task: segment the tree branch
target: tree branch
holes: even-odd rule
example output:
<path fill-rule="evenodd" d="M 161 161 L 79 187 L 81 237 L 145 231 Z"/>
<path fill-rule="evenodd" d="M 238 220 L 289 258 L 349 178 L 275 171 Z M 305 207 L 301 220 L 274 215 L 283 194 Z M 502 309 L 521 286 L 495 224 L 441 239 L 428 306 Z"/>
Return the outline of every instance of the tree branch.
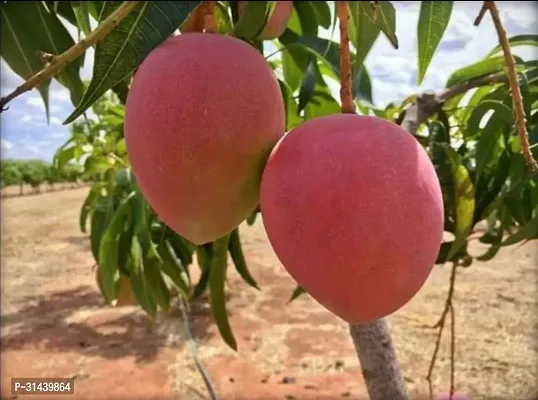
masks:
<path fill-rule="evenodd" d="M 503 51 L 506 66 L 511 90 L 516 117 L 516 122 L 521 142 L 522 152 L 529 168 L 534 172 L 538 171 L 538 164 L 533 157 L 528 139 L 528 135 L 526 127 L 526 119 L 520 87 L 519 87 L 515 60 L 512 53 L 505 29 L 500 19 L 500 16 L 495 1 L 486 1 L 483 6 L 488 8 L 490 13 L 498 35 L 500 45 Z"/>
<path fill-rule="evenodd" d="M 404 111 L 404 115 L 399 124 L 411 134 L 415 135 L 420 125 L 433 115 L 440 111 L 444 103 L 449 100 L 472 89 L 498 83 L 507 83 L 509 78 L 503 73 L 498 73 L 475 78 L 456 86 L 450 88 L 443 91 L 438 94 L 428 91 L 418 95 L 414 102 Z"/>
<path fill-rule="evenodd" d="M 433 393 L 432 376 L 441 342 L 442 334 L 445 326 L 447 314 L 450 312 L 451 320 L 451 354 L 450 361 L 451 359 L 450 393 L 449 391 L 451 397 L 454 392 L 455 384 L 454 374 L 455 354 L 455 321 L 453 305 L 453 297 L 455 286 L 456 273 L 458 265 L 457 263 L 453 263 L 451 271 L 449 288 L 444 309 L 439 320 L 434 324 L 432 328 L 439 329 L 438 331 L 434 349 L 426 378 L 429 387 L 430 399 L 433 399 Z"/>
<path fill-rule="evenodd" d="M 60 55 L 54 55 L 51 63 L 47 65 L 44 69 L 32 76 L 8 95 L 0 99 L 0 112 L 4 111 L 7 104 L 12 100 L 22 94 L 32 89 L 44 81 L 56 75 L 71 62 L 80 56 L 90 47 L 94 45 L 103 39 L 140 3 L 140 1 L 125 1 L 115 10 L 94 30 L 86 37 Z"/>
<path fill-rule="evenodd" d="M 351 88 L 351 60 L 349 44 L 349 13 L 348 6 L 346 1 L 337 1 L 337 12 L 339 20 L 340 36 L 340 79 L 341 83 L 340 92 L 342 113 L 355 113 L 355 106 L 352 95 Z"/>

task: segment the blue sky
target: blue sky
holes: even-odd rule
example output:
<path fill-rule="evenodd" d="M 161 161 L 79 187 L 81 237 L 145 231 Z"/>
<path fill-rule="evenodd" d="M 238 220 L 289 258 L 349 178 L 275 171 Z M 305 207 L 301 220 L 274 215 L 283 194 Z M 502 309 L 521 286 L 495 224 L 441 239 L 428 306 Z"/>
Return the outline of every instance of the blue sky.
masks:
<path fill-rule="evenodd" d="M 416 29 L 420 6 L 419 2 L 409 1 L 393 2 L 397 10 L 397 33 L 400 45 L 399 50 L 394 50 L 384 36 L 379 37 L 365 62 L 373 79 L 374 101 L 379 105 L 401 100 L 413 93 L 426 89 L 438 90 L 444 87 L 447 77 L 456 69 L 478 60 L 485 56 L 497 43 L 497 38 L 490 16 L 486 16 L 478 28 L 472 25 L 482 3 L 481 1 L 455 2 L 452 18 L 438 50 L 428 70 L 425 80 L 420 87 L 416 87 L 417 54 Z M 73 109 L 67 90 L 54 81 L 50 88 L 50 122 L 47 126 L 43 103 L 36 90 L 28 92 L 10 102 L 8 110 L 0 115 L 1 151 L 2 158 L 39 158 L 50 161 L 56 148 L 63 144 L 69 135 L 69 127 L 60 125 Z M 538 34 L 538 2 L 497 2 L 504 23 L 509 36 L 520 34 Z M 1 64 L 1 96 L 5 95 L 22 83 L 22 79 L 13 73 L 2 59 Z M 538 59 L 537 49 L 521 47 L 513 51 L 525 59 Z M 92 69 L 93 51 L 89 50 L 82 74 L 83 79 L 90 79 Z M 338 84 L 331 83 L 334 94 L 338 99 Z M 75 39 L 76 31 L 68 26 L 68 28 Z M 338 40 L 338 28 L 332 39 Z M 322 35 L 328 37 L 330 32 L 324 31 Z"/>

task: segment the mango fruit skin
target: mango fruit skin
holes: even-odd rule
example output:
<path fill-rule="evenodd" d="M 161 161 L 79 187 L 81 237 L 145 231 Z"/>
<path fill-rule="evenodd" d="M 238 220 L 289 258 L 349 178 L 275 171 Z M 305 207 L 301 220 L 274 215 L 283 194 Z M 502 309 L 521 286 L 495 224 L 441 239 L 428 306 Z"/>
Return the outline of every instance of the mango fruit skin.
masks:
<path fill-rule="evenodd" d="M 293 129 L 282 138 L 272 151 L 263 174 L 261 189 L 261 211 L 266 232 L 274 251 L 287 271 L 315 300 L 345 321 L 356 324 L 364 323 L 387 316 L 399 309 L 412 299 L 424 284 L 434 266 L 442 240 L 444 221 L 444 212 L 441 188 L 434 168 L 427 154 L 415 138 L 398 125 L 376 117 L 341 114 L 312 119 Z"/>
<path fill-rule="evenodd" d="M 127 152 L 133 173 L 144 196 L 161 220 L 178 234 L 197 244 L 211 242 L 230 232 L 249 216 L 259 203 L 259 187 L 264 164 L 272 148 L 285 132 L 285 110 L 278 80 L 262 55 L 250 45 L 234 37 L 204 33 L 188 33 L 169 38 L 147 56 L 136 73 L 127 97 L 124 128 Z"/>
<path fill-rule="evenodd" d="M 264 40 L 271 40 L 280 37 L 284 32 L 292 15 L 293 9 L 293 1 L 287 1 L 281 0 L 276 2 L 274 8 L 268 18 L 265 27 L 257 39 Z M 238 1 L 238 8 L 239 14 L 241 14 L 248 1 Z"/>

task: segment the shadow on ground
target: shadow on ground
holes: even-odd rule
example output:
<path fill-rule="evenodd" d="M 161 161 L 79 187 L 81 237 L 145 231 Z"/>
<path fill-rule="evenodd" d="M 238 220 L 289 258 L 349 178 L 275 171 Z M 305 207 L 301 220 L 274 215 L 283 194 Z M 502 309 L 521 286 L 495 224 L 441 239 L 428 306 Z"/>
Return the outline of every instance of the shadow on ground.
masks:
<path fill-rule="evenodd" d="M 96 356 L 111 359 L 118 359 L 129 356 L 134 357 L 137 363 L 149 362 L 155 359 L 160 348 L 167 345 L 167 336 L 154 330 L 154 324 L 137 306 L 113 307 L 104 305 L 101 295 L 95 289 L 85 286 L 80 286 L 75 289 L 55 292 L 47 296 L 27 297 L 23 300 L 23 306 L 16 312 L 1 316 L 2 328 L 5 332 L 0 341 L 3 351 L 30 349 L 36 349 L 53 353 L 70 352 L 78 352 L 85 356 Z M 193 336 L 198 339 L 208 340 L 211 335 L 207 330 L 213 322 L 208 308 L 198 303 L 191 314 L 191 328 Z M 175 309 L 168 317 L 171 324 L 181 324 L 181 314 Z M 178 332 L 182 328 L 178 325 Z"/>

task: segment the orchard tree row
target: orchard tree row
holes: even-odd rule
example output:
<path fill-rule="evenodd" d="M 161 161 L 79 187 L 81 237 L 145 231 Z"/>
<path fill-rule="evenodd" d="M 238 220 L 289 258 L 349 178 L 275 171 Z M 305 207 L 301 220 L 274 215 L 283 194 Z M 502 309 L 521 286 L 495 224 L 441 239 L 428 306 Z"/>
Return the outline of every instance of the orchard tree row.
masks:
<path fill-rule="evenodd" d="M 54 79 L 70 91 L 74 111 L 63 123 L 71 125 L 72 136 L 54 156 L 58 169 L 77 160 L 94 183 L 80 210 L 80 229 L 89 234 L 104 300 L 114 304 L 124 284 L 129 286 L 137 303 L 151 316 L 170 309 L 174 292 L 187 310 L 190 302 L 208 293 L 214 318 L 224 342 L 237 351 L 237 344 L 226 311 L 227 254 L 247 284 L 261 291 L 242 252 L 239 225 L 244 221 L 252 225 L 260 213 L 270 241 L 283 265 L 298 284 L 291 300 L 305 291 L 349 324 L 372 400 L 408 398 L 384 317 L 404 305 L 418 291 L 434 265 L 452 264 L 451 288 L 458 268 L 493 258 L 502 247 L 538 238 L 538 182 L 534 170 L 538 129 L 538 60 L 513 56 L 512 47 L 538 45 L 537 35 L 506 36 L 495 1 L 486 1 L 475 24 L 487 16 L 494 20 L 500 43 L 483 57 L 451 73 L 442 92 L 416 94 L 381 108 L 373 103 L 375 87 L 364 61 L 377 40 L 387 40 L 398 53 L 397 14 L 393 2 L 321 1 L 144 1 L 36 2 L 2 1 L 2 17 L 10 23 L 2 24 L 2 57 L 26 82 L 0 101 L 3 109 L 13 98 L 37 88 L 48 111 L 50 81 Z M 453 1 L 422 1 L 417 28 L 417 85 L 422 82 L 452 16 Z M 490 247 L 482 254 L 471 254 L 468 245 L 477 224 L 486 221 L 487 229 L 477 238 Z M 93 76 L 86 86 L 79 76 L 88 48 L 94 48 Z M 339 41 L 319 36 L 320 28 L 341 34 Z M 332 81 L 340 85 L 340 98 L 335 98 L 328 84 Z M 66 28 L 67 23 L 78 30 L 80 38 L 75 41 Z M 200 277 L 194 281 L 191 268 L 200 268 Z M 454 308 L 449 297 L 445 315 Z M 86 116 L 90 108 L 97 118 Z M 452 234 L 442 241 L 443 231 Z"/>
<path fill-rule="evenodd" d="M 2 159 L 0 162 L 0 184 L 2 189 L 11 186 L 19 186 L 19 195 L 24 195 L 24 186 L 27 185 L 32 187 L 33 192 L 40 192 L 45 185 L 45 190 L 52 191 L 57 190 L 60 186 L 65 187 L 65 185 L 57 185 L 68 183 L 70 187 L 75 187 L 86 180 L 82 173 L 83 171 L 78 165 L 74 164 L 67 165 L 59 169 L 55 166 L 42 160 L 26 160 Z"/>

